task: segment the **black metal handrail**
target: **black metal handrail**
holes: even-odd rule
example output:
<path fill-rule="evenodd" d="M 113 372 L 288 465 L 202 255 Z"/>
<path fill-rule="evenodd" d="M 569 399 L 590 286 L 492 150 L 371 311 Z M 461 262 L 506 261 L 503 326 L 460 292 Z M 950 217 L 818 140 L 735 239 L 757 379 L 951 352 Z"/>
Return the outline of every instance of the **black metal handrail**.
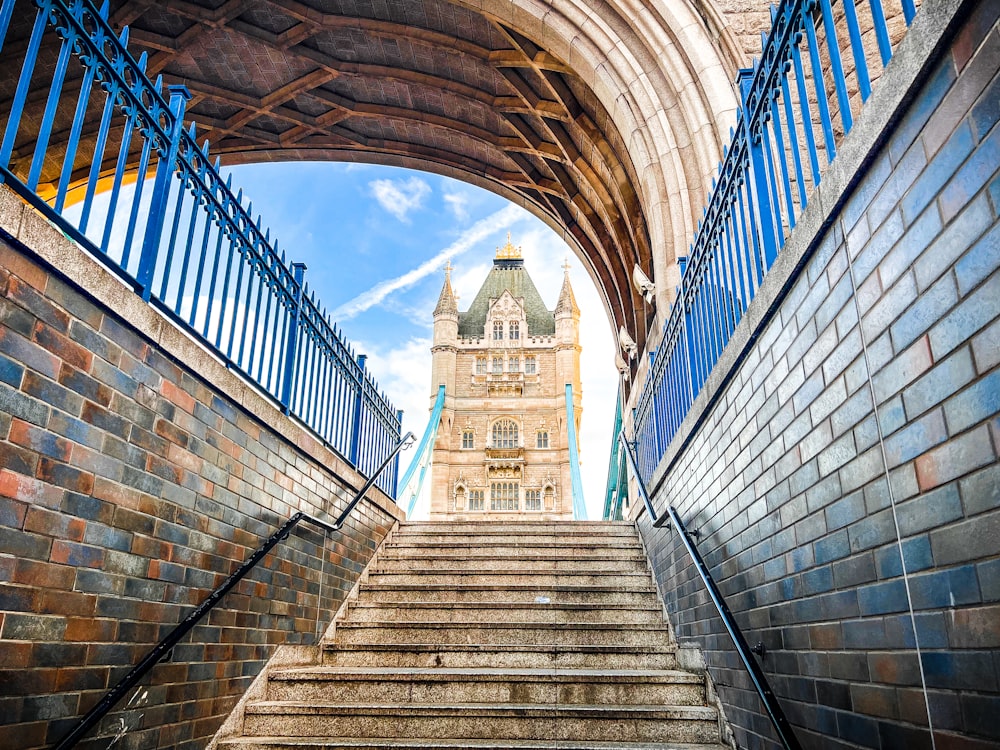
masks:
<path fill-rule="evenodd" d="M 785 750 L 801 750 L 801 746 L 788 721 L 760 666 L 751 654 L 757 652 L 763 656 L 764 650 L 762 644 L 753 648 L 749 646 L 692 539 L 696 532 L 689 532 L 673 506 L 669 506 L 663 514 L 658 517 L 638 470 L 637 463 L 630 444 L 626 439 L 623 431 L 619 437 L 628 458 L 630 467 L 646 509 L 655 527 L 668 526 L 672 523 L 679 533 L 680 538 L 703 582 L 744 665 Z"/>
<path fill-rule="evenodd" d="M 327 533 L 339 530 L 346 519 L 402 448 L 412 445 L 414 437 L 412 432 L 408 432 L 356 494 L 352 500 L 332 524 L 300 511 L 294 514 L 275 532 L 194 610 L 165 637 L 126 675 L 54 746 L 53 750 L 67 750 L 75 746 L 92 727 L 96 725 L 143 676 L 168 655 L 175 645 L 194 628 L 196 624 L 280 542 L 288 537 L 295 526 L 304 521 L 323 529 Z"/>

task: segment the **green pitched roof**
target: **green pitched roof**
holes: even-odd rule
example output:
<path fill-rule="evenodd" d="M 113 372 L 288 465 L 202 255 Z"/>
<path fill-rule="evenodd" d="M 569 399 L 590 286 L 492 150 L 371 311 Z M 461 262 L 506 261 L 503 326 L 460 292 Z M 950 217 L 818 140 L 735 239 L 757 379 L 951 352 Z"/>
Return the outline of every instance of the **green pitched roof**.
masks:
<path fill-rule="evenodd" d="M 528 335 L 542 336 L 555 334 L 555 321 L 553 312 L 547 309 L 538 291 L 520 259 L 495 259 L 494 264 L 487 277 L 468 310 L 459 314 L 459 336 L 466 337 L 483 336 L 491 299 L 498 299 L 506 289 L 516 298 L 523 298 L 527 321 Z"/>

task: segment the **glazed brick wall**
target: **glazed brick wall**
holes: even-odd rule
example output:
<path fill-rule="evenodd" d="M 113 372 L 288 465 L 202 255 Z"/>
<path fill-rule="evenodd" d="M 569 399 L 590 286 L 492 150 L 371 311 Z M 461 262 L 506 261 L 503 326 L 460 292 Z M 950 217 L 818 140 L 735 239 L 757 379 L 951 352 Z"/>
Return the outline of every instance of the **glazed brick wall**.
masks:
<path fill-rule="evenodd" d="M 2 747 L 20 750 L 52 746 L 138 660 L 296 510 L 335 517 L 362 480 L 312 438 L 293 441 L 242 408 L 63 277 L 49 270 L 9 236 L 0 239 L 0 734 Z M 302 524 L 129 696 L 130 705 L 108 716 L 97 736 L 79 747 L 107 747 L 110 736 L 126 729 L 116 748 L 202 748 L 279 644 L 310 644 L 327 624 L 394 521 L 395 506 L 375 490 L 381 504 L 362 502 L 343 529 L 325 544 L 323 533 Z M 289 421 L 274 409 L 274 421 Z"/>
<path fill-rule="evenodd" d="M 760 662 L 805 748 L 930 748 L 932 729 L 937 750 L 1000 748 L 1000 367 L 1000 127 L 1000 34 L 997 3 L 966 3 L 940 52 L 854 188 L 816 238 L 812 249 L 697 432 L 656 479 L 655 507 L 675 506 L 688 526 L 701 532 L 696 542 L 751 645 L 762 640 L 768 651 Z M 679 640 L 701 646 L 742 748 L 774 747 L 773 732 L 718 618 L 674 531 L 653 528 L 644 514 L 638 521 Z"/>

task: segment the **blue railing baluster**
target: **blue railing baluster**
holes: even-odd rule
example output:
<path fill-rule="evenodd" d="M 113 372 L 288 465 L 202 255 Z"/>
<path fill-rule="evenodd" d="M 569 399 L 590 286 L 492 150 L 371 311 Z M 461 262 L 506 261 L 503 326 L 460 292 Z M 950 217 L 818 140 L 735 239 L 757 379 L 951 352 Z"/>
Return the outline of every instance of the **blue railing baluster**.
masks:
<path fill-rule="evenodd" d="M 2 51 L 6 37 L 16 0 L 4 0 L 0 5 L 0 51 Z"/>
<path fill-rule="evenodd" d="M 123 246 L 123 251 L 120 263 L 123 269 L 128 269 L 131 253 L 132 243 L 137 225 L 142 198 L 143 188 L 145 181 L 142 176 L 147 172 L 153 144 L 151 140 L 147 139 L 143 141 L 137 172 L 137 177 L 131 202 L 132 204 L 129 214 Z"/>
<path fill-rule="evenodd" d="M 805 136 L 812 172 L 812 181 L 814 186 L 819 184 L 820 178 L 820 172 L 816 142 L 814 132 L 812 116 L 810 110 L 799 44 L 801 37 L 801 32 L 797 32 L 791 48 L 793 65 L 802 126 Z"/>
<path fill-rule="evenodd" d="M 779 165 L 780 187 L 784 199 L 789 231 L 794 228 L 796 219 L 792 189 L 782 123 L 779 116 L 778 103 L 776 99 L 771 100 L 771 113 L 776 150 L 775 155 Z"/>
<path fill-rule="evenodd" d="M 23 111 L 29 90 L 32 76 L 46 25 L 46 15 L 43 10 L 39 10 L 36 16 L 22 66 L 20 75 L 11 106 L 2 142 L 0 142 L 0 167 L 9 168 L 12 154 Z"/>
<path fill-rule="evenodd" d="M 169 97 L 169 110 L 173 118 L 173 125 L 169 133 L 169 143 L 159 156 L 154 181 L 146 227 L 136 279 L 144 300 L 148 302 L 151 297 L 164 220 L 166 216 L 171 182 L 183 132 L 183 119 L 187 103 L 190 99 L 190 93 L 185 86 L 173 85 L 168 87 Z M 170 241 L 168 245 L 168 259 L 165 267 L 161 298 L 165 292 L 170 272 L 170 260 L 172 256 L 185 188 L 183 182 L 180 186 Z"/>
<path fill-rule="evenodd" d="M 886 19 L 881 0 L 869 0 L 873 21 L 873 25 L 880 53 L 881 60 L 883 67 L 887 65 L 892 56 L 892 49 L 888 31 Z"/>
<path fill-rule="evenodd" d="M 280 402 L 286 414 L 289 412 L 293 383 L 293 370 L 296 357 L 296 350 L 303 294 L 304 274 L 307 266 L 303 263 L 293 263 L 291 267 L 294 287 L 293 295 L 290 302 L 291 306 L 291 311 L 288 322 L 287 344 L 283 354 L 284 360 L 284 372 L 282 376 L 283 389 L 280 398 Z"/>
<path fill-rule="evenodd" d="M 855 71 L 861 96 L 862 102 L 866 102 L 871 93 L 870 78 L 856 10 L 854 0 L 842 0 L 855 67 Z"/>
<path fill-rule="evenodd" d="M 831 66 L 831 75 L 834 82 L 844 134 L 848 133 L 853 125 L 853 116 L 851 112 L 849 97 L 846 86 L 846 76 L 844 70 L 834 22 L 832 14 L 831 0 L 818 0 L 824 21 L 824 27 Z M 851 0 L 844 0 L 845 3 Z"/>
<path fill-rule="evenodd" d="M 37 192 L 38 185 L 43 165 L 48 149 L 48 143 L 51 133 L 72 51 L 72 36 L 63 40 L 53 76 L 45 109 L 36 139 L 33 156 L 26 185 L 31 190 Z"/>
<path fill-rule="evenodd" d="M 57 214 L 61 214 L 63 211 L 79 143 L 95 76 L 95 69 L 89 67 L 85 70 L 82 80 L 73 121 L 67 143 L 66 152 L 57 188 L 57 193 L 53 208 Z"/>
<path fill-rule="evenodd" d="M 787 77 L 782 77 L 782 97 L 785 119 L 789 135 L 789 145 L 792 155 L 795 180 L 799 198 L 799 212 L 803 211 L 807 204 L 807 196 L 801 160 L 801 150 L 798 138 L 797 127 L 793 111 Z M 791 199 L 791 189 L 788 192 Z"/>
<path fill-rule="evenodd" d="M 912 22 L 916 12 L 915 5 L 913 0 L 902 0 L 901 5 L 903 12 L 905 21 L 908 27 Z"/>
<path fill-rule="evenodd" d="M 810 64 L 816 95 L 819 114 L 824 135 L 824 147 L 827 155 L 828 163 L 832 163 L 836 153 L 836 146 L 833 135 L 831 115 L 827 98 L 822 66 L 820 60 L 815 26 L 811 16 L 807 14 L 804 19 L 810 57 Z"/>

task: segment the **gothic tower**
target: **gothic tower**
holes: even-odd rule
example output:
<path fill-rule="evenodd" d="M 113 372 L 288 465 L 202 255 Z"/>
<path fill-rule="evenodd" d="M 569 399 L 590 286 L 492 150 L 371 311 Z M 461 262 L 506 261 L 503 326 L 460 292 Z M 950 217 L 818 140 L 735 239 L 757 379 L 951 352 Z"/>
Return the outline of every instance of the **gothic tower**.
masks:
<path fill-rule="evenodd" d="M 432 357 L 432 403 L 441 385 L 445 386 L 445 401 L 432 458 L 431 520 L 573 519 L 573 489 L 571 475 L 570 435 L 578 435 L 581 411 L 579 313 L 566 269 L 556 310 L 548 310 L 526 269 L 520 248 L 512 246 L 509 235 L 506 246 L 497 249 L 492 269 L 466 312 L 459 312 L 448 269 L 434 314 Z M 572 415 L 567 410 L 567 385 L 572 386 Z M 568 419 L 574 419 L 574 431 L 569 430 Z"/>

